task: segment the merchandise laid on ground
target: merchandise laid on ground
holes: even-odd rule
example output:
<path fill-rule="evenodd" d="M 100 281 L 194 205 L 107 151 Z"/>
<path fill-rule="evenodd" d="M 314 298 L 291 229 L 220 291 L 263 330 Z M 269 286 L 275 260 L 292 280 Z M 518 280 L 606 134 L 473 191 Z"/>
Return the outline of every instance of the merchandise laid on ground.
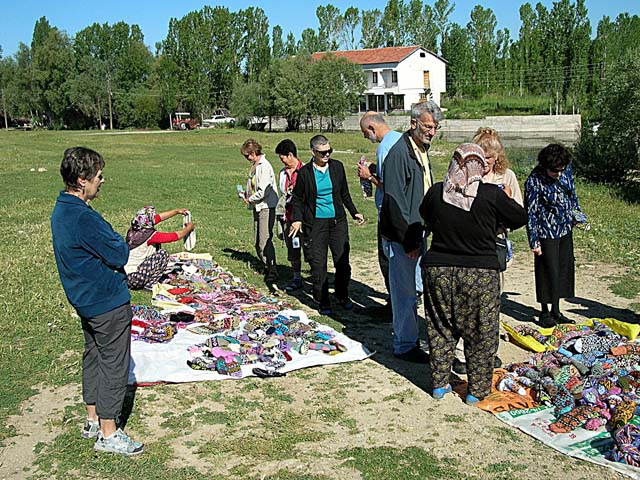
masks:
<path fill-rule="evenodd" d="M 266 296 L 215 264 L 209 254 L 180 253 L 170 258 L 166 280 L 153 286 L 152 306 L 133 305 L 131 361 L 129 383 L 139 385 L 161 382 L 183 382 L 240 378 L 253 375 L 263 377 L 279 376 L 294 370 L 313 366 L 361 360 L 371 355 L 362 345 L 326 326 L 309 320 L 304 312 L 291 309 L 287 303 L 279 299 Z"/>
<path fill-rule="evenodd" d="M 504 369 L 495 369 L 492 393 L 478 404 L 479 408 L 492 412 L 501 420 L 519 429 L 555 449 L 568 455 L 612 468 L 634 478 L 640 479 L 640 343 L 636 342 L 640 326 L 611 319 L 593 319 L 577 325 L 565 324 L 546 329 L 537 329 L 527 325 L 513 327 L 503 324 L 513 342 L 524 348 L 535 352 L 528 362 L 510 364 Z M 466 394 L 466 382 L 453 387 L 461 395 Z"/>

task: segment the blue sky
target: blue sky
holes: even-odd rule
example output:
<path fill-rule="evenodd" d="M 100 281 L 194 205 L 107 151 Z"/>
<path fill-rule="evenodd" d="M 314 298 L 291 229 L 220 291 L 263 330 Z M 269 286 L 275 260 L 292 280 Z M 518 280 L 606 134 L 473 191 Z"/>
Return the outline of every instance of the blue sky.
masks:
<path fill-rule="evenodd" d="M 331 4 L 343 11 L 350 6 L 367 9 L 377 8 L 383 10 L 388 0 L 336 0 L 332 1 L 284 0 L 244 0 L 208 2 L 200 0 L 101 0 L 2 0 L 0 7 L 0 43 L 4 56 L 12 55 L 17 50 L 19 42 L 30 44 L 34 25 L 38 18 L 45 16 L 52 25 L 72 35 L 95 22 L 112 24 L 122 20 L 130 24 L 139 24 L 145 36 L 145 42 L 154 51 L 155 42 L 165 39 L 170 18 L 180 18 L 189 12 L 201 9 L 204 5 L 223 6 L 235 11 L 253 6 L 262 8 L 269 19 L 269 29 L 278 24 L 283 28 L 285 35 L 291 30 L 297 39 L 305 28 L 317 28 L 316 6 Z M 455 0 L 455 9 L 450 20 L 464 26 L 468 21 L 470 12 L 475 5 L 479 4 L 494 11 L 498 20 L 498 28 L 510 28 L 512 38 L 517 38 L 520 23 L 518 9 L 524 1 L 494 0 Z M 598 21 L 606 14 L 613 18 L 623 12 L 640 15 L 640 0 L 586 0 L 594 34 Z M 543 2 L 549 9 L 553 2 L 549 0 Z M 426 1 L 432 6 L 435 0 Z M 534 6 L 538 1 L 529 1 Z"/>

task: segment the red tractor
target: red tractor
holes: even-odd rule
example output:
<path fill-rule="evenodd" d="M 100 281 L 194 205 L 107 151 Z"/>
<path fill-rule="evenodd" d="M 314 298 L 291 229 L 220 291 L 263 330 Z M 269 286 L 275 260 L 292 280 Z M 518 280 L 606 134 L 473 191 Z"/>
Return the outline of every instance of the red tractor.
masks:
<path fill-rule="evenodd" d="M 199 125 L 198 119 L 192 119 L 189 112 L 176 112 L 171 120 L 171 129 L 187 130 L 196 129 Z"/>

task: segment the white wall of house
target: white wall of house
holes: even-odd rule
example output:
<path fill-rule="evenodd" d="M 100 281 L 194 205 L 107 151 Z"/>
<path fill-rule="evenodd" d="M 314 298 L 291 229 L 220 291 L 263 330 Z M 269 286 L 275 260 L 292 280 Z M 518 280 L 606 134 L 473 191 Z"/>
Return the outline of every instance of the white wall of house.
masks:
<path fill-rule="evenodd" d="M 423 49 L 419 49 L 414 52 L 397 65 L 398 74 L 398 88 L 405 96 L 405 110 L 409 110 L 412 104 L 418 102 L 422 93 L 424 93 L 424 72 L 428 70 L 429 74 L 430 86 L 434 101 L 440 106 L 441 93 L 446 92 L 446 63 L 438 57 Z M 424 57 L 419 56 L 422 53 Z"/>
<path fill-rule="evenodd" d="M 442 93 L 446 91 L 446 62 L 425 50 L 418 49 L 399 63 L 392 63 L 363 65 L 367 80 L 367 89 L 363 95 L 404 95 L 403 110 L 410 110 L 412 104 L 419 102 L 425 90 L 424 79 L 424 72 L 429 72 L 429 78 L 432 98 L 439 106 Z M 393 82 L 394 70 L 397 74 L 397 82 Z M 374 73 L 377 73 L 377 83 L 373 83 Z M 371 108 L 372 104 L 367 106 Z"/>

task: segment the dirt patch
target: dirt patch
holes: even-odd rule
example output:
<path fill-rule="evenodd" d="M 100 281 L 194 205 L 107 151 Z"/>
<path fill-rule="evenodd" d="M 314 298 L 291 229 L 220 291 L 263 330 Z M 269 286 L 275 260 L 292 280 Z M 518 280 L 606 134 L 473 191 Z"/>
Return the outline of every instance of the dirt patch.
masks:
<path fill-rule="evenodd" d="M 68 385 L 55 388 L 39 385 L 33 388 L 39 392 L 21 405 L 21 414 L 8 417 L 7 424 L 15 428 L 17 435 L 6 440 L 6 444 L 0 452 L 0 479 L 24 479 L 31 468 L 36 457 L 34 449 L 39 442 L 48 443 L 60 434 L 65 426 L 63 420 L 65 407 L 77 404 L 81 397 L 80 385 Z"/>

